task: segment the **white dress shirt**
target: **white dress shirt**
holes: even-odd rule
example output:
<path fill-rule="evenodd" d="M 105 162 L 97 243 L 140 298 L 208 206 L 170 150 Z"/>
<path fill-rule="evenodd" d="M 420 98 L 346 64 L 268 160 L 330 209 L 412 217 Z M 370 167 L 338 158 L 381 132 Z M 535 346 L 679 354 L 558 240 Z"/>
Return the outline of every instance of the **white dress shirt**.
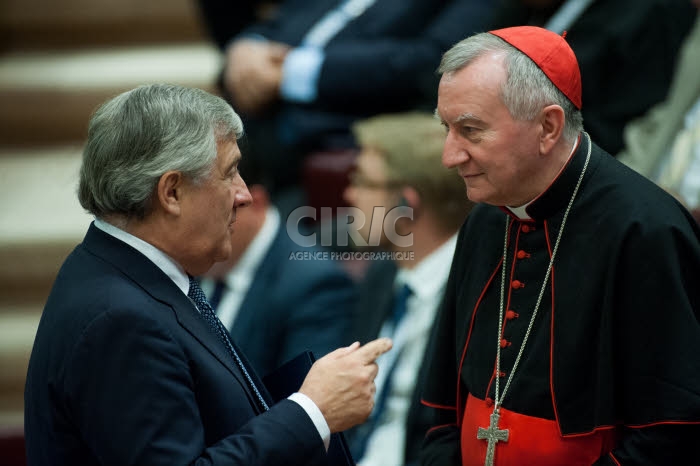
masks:
<path fill-rule="evenodd" d="M 455 234 L 441 246 L 425 258 L 414 269 L 400 269 L 395 279 L 394 287 L 396 291 L 406 283 L 414 293 L 408 298 L 406 314 L 392 334 L 389 323 L 382 328 L 381 336 L 393 336 L 393 349 L 378 358 L 379 373 L 376 380 L 377 396 L 386 384 L 385 378 L 389 369 L 398 356 L 397 365 L 392 377 L 391 389 L 386 402 L 386 407 L 368 441 L 367 448 L 363 457 L 358 463 L 359 466 L 398 466 L 403 465 L 405 446 L 405 425 L 417 378 L 434 320 L 444 292 L 456 245 L 457 235 Z"/>
<path fill-rule="evenodd" d="M 376 0 L 343 0 L 334 8 L 328 11 L 306 34 L 299 47 L 294 48 L 286 55 L 283 65 L 282 81 L 280 91 L 282 98 L 289 101 L 303 103 L 310 103 L 316 99 L 318 91 L 318 80 L 325 57 L 324 48 L 328 42 L 344 28 L 348 23 L 362 14 L 374 4 Z"/>

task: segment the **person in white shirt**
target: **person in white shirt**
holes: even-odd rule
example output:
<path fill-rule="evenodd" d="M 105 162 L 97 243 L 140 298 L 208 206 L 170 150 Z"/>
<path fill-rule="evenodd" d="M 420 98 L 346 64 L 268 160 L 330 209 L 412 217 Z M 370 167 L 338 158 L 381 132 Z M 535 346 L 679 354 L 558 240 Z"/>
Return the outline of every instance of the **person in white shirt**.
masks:
<path fill-rule="evenodd" d="M 345 195 L 349 203 L 364 213 L 365 222 L 359 233 L 371 247 L 373 237 L 379 240 L 375 245 L 389 252 L 389 260 L 379 260 L 370 265 L 361 285 L 360 298 L 354 319 L 354 336 L 362 342 L 381 336 L 392 337 L 394 348 L 377 360 L 381 370 L 377 380 L 377 402 L 369 421 L 347 433 L 353 453 L 361 466 L 396 466 L 415 463 L 429 421 L 420 403 L 421 375 L 429 363 L 425 358 L 428 340 L 448 276 L 456 242 L 456 233 L 473 205 L 463 194 L 464 190 L 462 179 L 439 163 L 445 138 L 443 128 L 433 115 L 419 112 L 382 115 L 358 122 L 352 129 L 362 149 Z M 385 213 L 384 218 L 391 218 L 392 212 L 400 213 L 392 229 L 386 229 L 392 222 L 382 222 L 381 236 L 373 236 L 378 229 L 377 214 L 382 208 Z"/>

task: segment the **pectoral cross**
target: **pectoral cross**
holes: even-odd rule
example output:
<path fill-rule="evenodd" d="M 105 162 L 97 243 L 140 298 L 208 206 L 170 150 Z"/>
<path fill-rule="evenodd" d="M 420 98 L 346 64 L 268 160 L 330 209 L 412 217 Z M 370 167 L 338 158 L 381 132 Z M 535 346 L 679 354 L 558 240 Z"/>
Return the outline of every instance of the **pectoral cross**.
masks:
<path fill-rule="evenodd" d="M 478 427 L 477 439 L 482 440 L 487 440 L 488 442 L 487 450 L 485 460 L 485 466 L 493 466 L 494 462 L 494 456 L 496 443 L 499 441 L 508 442 L 509 431 L 506 429 L 498 429 L 499 416 L 497 407 L 490 416 L 490 424 L 488 428 Z"/>

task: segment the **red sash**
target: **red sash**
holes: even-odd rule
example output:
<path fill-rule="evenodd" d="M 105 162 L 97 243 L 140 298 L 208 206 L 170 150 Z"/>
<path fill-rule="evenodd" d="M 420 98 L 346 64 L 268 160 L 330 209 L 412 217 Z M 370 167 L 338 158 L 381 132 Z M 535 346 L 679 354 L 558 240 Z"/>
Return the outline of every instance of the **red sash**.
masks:
<path fill-rule="evenodd" d="M 589 466 L 602 456 L 611 451 L 614 445 L 615 437 L 613 429 L 598 430 L 591 433 L 570 437 L 562 437 L 555 421 L 523 415 L 501 408 L 500 413 L 499 429 L 507 429 L 509 433 L 507 442 L 498 441 L 495 447 L 494 466 L 518 466 L 527 465 L 550 466 Z M 477 439 L 478 427 L 488 428 L 493 408 L 470 394 L 467 399 L 461 431 L 461 449 L 463 466 L 483 466 L 487 449 L 487 441 Z"/>

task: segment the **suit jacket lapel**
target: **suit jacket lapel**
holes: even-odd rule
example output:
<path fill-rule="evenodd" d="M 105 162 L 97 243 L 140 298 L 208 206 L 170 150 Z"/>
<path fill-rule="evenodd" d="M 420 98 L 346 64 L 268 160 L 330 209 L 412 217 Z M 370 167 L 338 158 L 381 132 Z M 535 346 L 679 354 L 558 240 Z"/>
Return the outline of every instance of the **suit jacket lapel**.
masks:
<path fill-rule="evenodd" d="M 268 307 L 261 299 L 266 301 L 273 298 L 266 288 L 275 283 L 282 268 L 278 266 L 278 260 L 281 256 L 286 260 L 288 254 L 284 251 L 283 244 L 282 228 L 280 228 L 259 266 L 255 273 L 255 278 L 242 301 L 240 309 L 245 309 L 247 312 L 239 312 L 232 327 L 248 328 L 249 320 L 258 313 L 255 310 Z M 251 297 L 255 297 L 254 301 Z"/>
<path fill-rule="evenodd" d="M 127 244 L 91 225 L 82 244 L 90 251 L 113 265 L 155 299 L 170 306 L 174 311 L 178 322 L 216 358 L 226 367 L 229 371 L 244 387 L 246 392 L 250 392 L 247 382 L 224 346 L 213 334 L 195 306 L 165 273 L 141 253 Z"/>

